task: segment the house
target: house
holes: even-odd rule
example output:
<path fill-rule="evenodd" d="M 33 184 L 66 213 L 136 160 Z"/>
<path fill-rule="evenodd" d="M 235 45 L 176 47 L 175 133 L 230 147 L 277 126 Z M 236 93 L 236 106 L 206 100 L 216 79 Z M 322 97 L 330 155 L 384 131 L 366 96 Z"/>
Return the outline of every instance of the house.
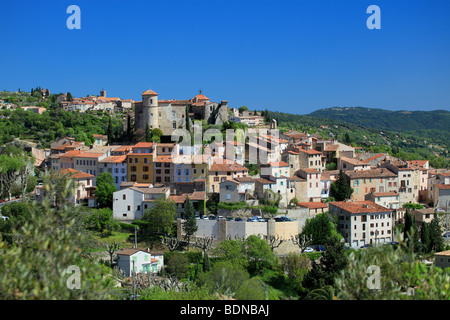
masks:
<path fill-rule="evenodd" d="M 434 206 L 441 209 L 446 210 L 448 211 L 450 207 L 450 184 L 435 184 L 434 187 Z"/>
<path fill-rule="evenodd" d="M 293 175 L 300 169 L 315 169 L 321 172 L 325 169 L 323 160 L 322 156 L 322 152 L 313 149 L 307 150 L 303 148 L 291 146 L 286 149 L 282 155 L 282 161 L 283 161 L 289 164 L 291 169 L 290 173 Z"/>
<path fill-rule="evenodd" d="M 405 162 L 393 159 L 388 159 L 383 163 L 381 165 L 382 168 L 386 168 L 396 174 L 398 178 L 398 191 L 400 195 L 400 204 L 409 203 L 417 203 L 419 199 L 419 172 L 418 168 L 414 167 L 410 167 L 408 168 Z"/>
<path fill-rule="evenodd" d="M 205 191 L 195 191 L 188 193 L 176 194 L 172 194 L 168 197 L 177 204 L 177 218 L 184 218 L 184 214 L 185 204 L 186 199 L 188 196 L 193 205 L 195 212 L 196 217 L 201 215 L 199 214 L 204 212 L 204 207 L 206 200 L 206 195 Z"/>
<path fill-rule="evenodd" d="M 431 208 L 424 208 L 422 209 L 416 209 L 411 211 L 411 215 L 415 218 L 416 223 L 419 227 L 423 222 L 429 223 L 434 219 L 435 215 L 435 209 Z"/>
<path fill-rule="evenodd" d="M 113 218 L 120 221 L 132 221 L 141 219 L 146 211 L 152 207 L 153 200 L 160 197 L 168 198 L 170 194 L 170 188 L 166 187 L 153 187 L 153 185 L 145 185 L 141 186 L 135 186 L 124 188 L 113 193 Z"/>
<path fill-rule="evenodd" d="M 297 206 L 306 208 L 310 211 L 309 212 L 310 215 L 314 214 L 318 214 L 329 211 L 328 210 L 328 206 L 326 203 L 318 202 L 301 202 L 297 203 Z"/>
<path fill-rule="evenodd" d="M 379 205 L 387 208 L 392 209 L 393 221 L 394 225 L 396 225 L 404 223 L 404 218 L 406 211 L 401 205 L 400 207 L 400 201 L 398 192 L 394 191 L 388 192 L 372 192 L 365 195 L 365 200 L 371 201 Z"/>
<path fill-rule="evenodd" d="M 220 189 L 220 182 L 227 180 L 234 179 L 240 177 L 246 177 L 248 174 L 248 169 L 242 165 L 229 161 L 226 160 L 214 162 L 209 170 L 208 183 L 208 192 L 213 193 L 218 193 Z"/>
<path fill-rule="evenodd" d="M 71 202 L 75 204 L 80 204 L 87 201 L 87 202 L 94 197 L 95 192 L 95 188 L 93 182 L 95 178 L 92 174 L 87 173 L 72 169 L 73 168 L 69 168 L 61 171 L 62 175 L 69 177 L 74 180 L 74 193 L 72 196 Z"/>
<path fill-rule="evenodd" d="M 127 181 L 127 166 L 126 155 L 120 155 L 116 156 L 111 156 L 99 161 L 98 166 L 98 170 L 99 174 L 106 172 L 110 172 L 114 180 L 117 190 L 119 190 L 121 182 Z"/>
<path fill-rule="evenodd" d="M 151 252 L 138 249 L 122 249 L 116 253 L 117 255 L 117 265 L 120 269 L 124 271 L 126 277 L 132 276 L 132 272 L 139 273 L 155 273 L 160 272 L 164 265 L 164 260 L 162 254 L 152 254 Z"/>
<path fill-rule="evenodd" d="M 354 190 L 352 194 L 351 200 L 358 201 L 364 201 L 366 194 L 374 192 L 397 192 L 398 190 L 397 175 L 389 170 L 385 168 L 376 168 L 376 169 L 353 171 L 345 171 L 345 175 L 350 185 Z"/>
<path fill-rule="evenodd" d="M 448 251 L 444 251 L 435 253 L 435 266 L 444 269 L 446 268 L 450 268 L 450 250 L 446 250 Z"/>
<path fill-rule="evenodd" d="M 279 177 L 283 176 L 288 177 L 290 172 L 289 168 L 289 164 L 283 161 L 279 162 L 271 162 L 265 165 L 261 165 L 260 170 L 261 177 L 262 176 L 270 176 Z"/>
<path fill-rule="evenodd" d="M 372 167 L 370 165 L 363 161 L 356 159 L 349 158 L 345 157 L 336 158 L 338 159 L 338 167 L 337 165 L 338 170 L 344 170 L 342 171 L 351 170 L 355 171 L 362 170 L 368 170 Z"/>
<path fill-rule="evenodd" d="M 322 198 L 322 191 L 321 172 L 316 169 L 302 169 L 297 172 L 297 174 L 300 178 L 304 179 L 304 185 L 302 189 L 303 190 L 299 190 L 301 193 L 299 198 L 296 198 L 301 202 L 320 202 Z"/>
<path fill-rule="evenodd" d="M 127 170 L 127 181 L 145 183 L 153 183 L 154 181 L 153 161 L 154 157 L 154 149 L 155 145 L 151 142 L 141 142 L 132 147 L 132 152 L 126 154 Z"/>
<path fill-rule="evenodd" d="M 261 178 L 255 179 L 255 195 L 260 199 L 264 199 L 266 196 L 266 194 L 281 195 L 280 204 L 281 207 L 287 207 L 288 202 L 290 198 L 289 193 L 290 189 L 288 183 L 288 178 L 284 176 L 280 177 L 268 176 L 261 176 Z"/>
<path fill-rule="evenodd" d="M 96 180 L 97 175 L 98 177 L 98 162 L 104 159 L 107 155 L 103 153 L 83 152 L 73 156 L 75 162 L 74 169 L 90 174 L 94 176 L 93 180 L 95 186 Z"/>
<path fill-rule="evenodd" d="M 340 202 L 329 202 L 329 213 L 338 217 L 338 224 L 337 229 L 344 237 L 346 243 L 353 248 L 358 248 L 363 245 L 370 244 L 387 243 L 392 241 L 393 235 L 392 210 L 376 204 L 371 201 L 344 201 Z"/>
<path fill-rule="evenodd" d="M 240 183 L 233 179 L 229 179 L 231 180 L 226 180 L 220 183 L 219 201 L 222 202 L 241 202 L 246 200 L 246 195 L 245 190 L 243 193 L 240 189 Z"/>

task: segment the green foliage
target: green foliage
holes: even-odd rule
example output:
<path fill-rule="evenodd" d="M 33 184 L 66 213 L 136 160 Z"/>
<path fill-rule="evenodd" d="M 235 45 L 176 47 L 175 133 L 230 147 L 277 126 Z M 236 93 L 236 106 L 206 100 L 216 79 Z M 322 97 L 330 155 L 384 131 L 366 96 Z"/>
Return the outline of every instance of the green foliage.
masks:
<path fill-rule="evenodd" d="M 117 189 L 114 179 L 111 173 L 107 172 L 103 172 L 97 177 L 96 184 L 95 196 L 98 204 L 100 208 L 112 208 L 113 198 L 113 194 Z"/>
<path fill-rule="evenodd" d="M 265 268 L 270 269 L 274 267 L 277 262 L 277 258 L 266 241 L 255 235 L 251 235 L 246 239 L 245 244 L 245 251 L 247 256 L 248 262 L 248 270 L 252 273 L 257 273 L 261 272 Z"/>
<path fill-rule="evenodd" d="M 335 220 L 333 218 L 328 212 L 324 212 L 319 214 L 312 218 L 307 219 L 301 233 L 302 236 L 312 236 L 312 243 L 317 245 L 327 243 L 328 239 L 336 237 L 336 238 L 341 239 L 342 237 L 337 231 Z"/>
<path fill-rule="evenodd" d="M 369 248 L 350 254 L 348 268 L 343 269 L 335 279 L 336 289 L 338 298 L 344 300 L 445 300 L 450 296 L 450 274 L 432 265 L 426 265 L 419 261 L 413 252 L 407 249 L 404 243 L 399 246 L 386 245 Z M 370 281 L 371 272 L 368 272 L 370 266 L 375 266 L 379 268 L 380 272 L 379 290 L 370 289 L 368 285 Z"/>
<path fill-rule="evenodd" d="M 167 235 L 172 233 L 176 215 L 177 215 L 176 208 L 176 204 L 173 200 L 164 198 L 163 196 L 153 200 L 153 206 L 144 213 L 143 220 L 148 222 L 147 228 L 150 233 L 155 234 Z"/>
<path fill-rule="evenodd" d="M 403 208 L 411 210 L 423 209 L 425 207 L 421 204 L 415 203 L 404 203 L 403 206 Z"/>
<path fill-rule="evenodd" d="M 187 257 L 183 254 L 176 252 L 173 253 L 166 263 L 166 270 L 168 274 L 173 276 L 177 278 L 178 279 L 182 279 L 186 277 L 187 273 L 189 270 L 189 266 Z"/>
<path fill-rule="evenodd" d="M 248 264 L 247 257 L 245 251 L 245 242 L 241 239 L 230 240 L 225 240 L 220 242 L 212 251 L 214 255 L 218 257 L 219 261 L 230 261 L 233 265 L 240 266 L 247 268 Z"/>
<path fill-rule="evenodd" d="M 305 276 L 302 283 L 303 287 L 312 290 L 322 288 L 326 286 L 335 286 L 334 277 L 347 266 L 347 257 L 345 254 L 345 250 L 344 243 L 339 240 L 339 238 L 333 237 L 327 240 L 325 244 L 326 245 L 326 249 L 321 258 L 319 263 L 312 261 L 312 268 Z"/>
<path fill-rule="evenodd" d="M 223 294 L 227 296 L 234 296 L 237 291 L 242 284 L 250 277 L 246 269 L 240 265 L 236 265 L 229 261 L 221 261 L 216 263 L 208 273 L 203 273 L 197 280 L 197 284 L 201 286 L 205 286 L 211 293 L 216 292 Z"/>
<path fill-rule="evenodd" d="M 195 210 L 193 204 L 188 196 L 186 199 L 184 203 L 184 217 L 186 220 L 183 226 L 184 231 L 188 239 L 188 247 L 189 249 L 190 238 L 198 229 L 198 228 L 195 216 Z"/>
<path fill-rule="evenodd" d="M 187 288 L 180 291 L 170 290 L 166 291 L 165 292 L 163 288 L 155 286 L 147 289 L 140 293 L 139 300 L 186 300 L 190 301 L 195 300 L 217 300 L 220 298 L 214 294 L 210 294 L 207 289 L 193 285 Z"/>
<path fill-rule="evenodd" d="M 114 231 L 119 230 L 120 226 L 118 221 L 113 218 L 113 211 L 109 208 L 104 208 L 100 209 L 92 209 L 90 214 L 87 218 L 86 222 L 90 229 L 100 233 L 104 236 L 110 235 Z"/>
<path fill-rule="evenodd" d="M 99 299 L 110 299 L 114 297 L 111 279 L 108 275 L 109 271 L 92 261 L 83 258 L 79 244 L 87 240 L 87 236 L 79 229 L 80 225 L 77 220 L 78 209 L 71 207 L 63 207 L 58 210 L 52 204 L 55 193 L 54 186 L 48 185 L 48 195 L 42 203 L 41 212 L 31 210 L 29 219 L 22 223 L 14 224 L 12 229 L 13 237 L 16 241 L 10 245 L 0 238 L 0 299 L 43 300 Z M 69 278 L 72 274 L 69 268 L 74 266 L 79 267 L 80 273 L 80 289 L 69 289 L 67 284 L 72 283 Z M 33 207 L 41 207 L 36 203 L 31 203 Z"/>
<path fill-rule="evenodd" d="M 278 300 L 277 295 L 272 291 L 268 285 L 263 282 L 260 278 L 256 277 L 252 277 L 244 282 L 239 288 L 236 293 L 236 299 L 241 300 Z"/>
<path fill-rule="evenodd" d="M 347 181 L 344 174 L 342 170 L 341 169 L 338 178 L 335 182 L 331 183 L 330 190 L 332 198 L 333 197 L 338 201 L 344 201 L 351 198 L 351 196 L 353 192 L 353 190 Z"/>

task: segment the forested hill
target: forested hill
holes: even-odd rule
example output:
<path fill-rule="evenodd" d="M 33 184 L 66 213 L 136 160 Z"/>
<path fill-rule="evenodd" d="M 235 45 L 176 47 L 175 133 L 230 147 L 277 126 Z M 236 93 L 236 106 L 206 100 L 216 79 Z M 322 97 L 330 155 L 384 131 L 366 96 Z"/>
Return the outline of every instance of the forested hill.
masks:
<path fill-rule="evenodd" d="M 390 131 L 406 131 L 428 129 L 432 129 L 450 131 L 450 111 L 443 110 L 425 111 L 392 111 L 374 108 L 354 107 L 335 107 L 317 110 L 309 114 L 309 116 L 339 120 L 366 127 Z"/>

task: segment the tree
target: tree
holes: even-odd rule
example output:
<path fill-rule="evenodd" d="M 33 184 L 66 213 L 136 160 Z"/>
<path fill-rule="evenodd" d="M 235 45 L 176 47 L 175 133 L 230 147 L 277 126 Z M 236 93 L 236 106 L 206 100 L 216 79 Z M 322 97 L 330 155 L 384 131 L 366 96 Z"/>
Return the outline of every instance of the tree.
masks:
<path fill-rule="evenodd" d="M 352 192 L 353 194 L 353 190 L 351 187 L 348 183 L 342 170 L 340 170 L 339 175 L 337 180 L 331 184 L 330 188 L 331 194 L 336 200 L 337 201 L 344 201 L 351 198 Z"/>
<path fill-rule="evenodd" d="M 122 246 L 121 242 L 118 242 L 115 241 L 111 242 L 105 242 L 106 250 L 110 256 L 110 264 L 112 267 L 113 263 L 113 258 L 114 254 L 122 248 Z"/>
<path fill-rule="evenodd" d="M 212 250 L 213 254 L 217 257 L 222 261 L 230 261 L 234 265 L 240 265 L 247 269 L 248 263 L 247 257 L 245 251 L 245 243 L 243 239 L 237 239 L 233 240 L 228 238 L 227 240 L 222 241 Z"/>
<path fill-rule="evenodd" d="M 113 141 L 113 133 L 112 118 L 113 117 L 109 116 L 108 126 L 107 131 L 108 145 L 110 145 Z"/>
<path fill-rule="evenodd" d="M 7 154 L 0 154 L 0 189 L 1 193 L 5 192 L 8 196 L 8 200 L 11 201 L 11 189 L 13 186 L 13 184 L 18 177 L 19 176 L 19 172 L 23 169 L 24 163 L 20 156 L 11 156 Z"/>
<path fill-rule="evenodd" d="M 72 101 L 73 99 L 73 98 L 70 92 L 67 92 L 67 101 Z"/>
<path fill-rule="evenodd" d="M 428 223 L 424 221 L 422 224 L 421 229 L 420 239 L 422 248 L 425 253 L 427 253 L 431 252 L 431 244 L 430 233 L 429 228 L 430 228 Z"/>
<path fill-rule="evenodd" d="M 171 275 L 175 276 L 179 280 L 183 279 L 186 275 L 189 269 L 189 265 L 187 257 L 185 255 L 178 252 L 176 252 L 168 259 L 166 268 L 168 273 Z"/>
<path fill-rule="evenodd" d="M 419 237 L 415 219 L 411 214 L 409 209 L 406 209 L 405 218 L 404 230 L 403 234 L 403 238 L 405 241 L 408 248 L 412 251 L 417 250 L 419 249 L 418 244 L 418 237 Z"/>
<path fill-rule="evenodd" d="M 244 111 L 248 111 L 249 110 L 247 106 L 244 105 L 244 106 L 239 107 L 239 113 L 243 113 Z"/>
<path fill-rule="evenodd" d="M 332 217 L 328 212 L 326 212 L 319 214 L 314 217 L 310 219 L 307 219 L 300 234 L 300 238 L 304 236 L 311 241 L 311 244 L 315 244 L 317 245 L 326 243 L 329 238 L 335 237 L 341 240 L 342 236 L 337 232 L 336 226 Z"/>
<path fill-rule="evenodd" d="M 186 127 L 186 129 L 189 133 L 191 130 L 190 123 L 189 112 L 189 108 L 188 104 L 186 104 L 185 115 L 186 125 L 185 123 Z"/>
<path fill-rule="evenodd" d="M 266 241 L 255 235 L 251 235 L 246 239 L 245 246 L 245 251 L 247 256 L 248 262 L 248 269 L 252 272 L 260 273 L 264 268 L 270 269 L 275 265 L 276 261 L 276 257 L 272 251 L 270 247 Z"/>
<path fill-rule="evenodd" d="M 114 231 L 119 229 L 119 222 L 113 218 L 113 211 L 109 208 L 106 207 L 101 209 L 93 209 L 91 214 L 87 218 L 87 223 L 90 229 L 97 231 L 103 235 L 110 235 Z"/>
<path fill-rule="evenodd" d="M 190 238 L 198 229 L 198 228 L 195 216 L 195 210 L 193 205 L 189 197 L 190 196 L 187 196 L 184 203 L 184 217 L 186 220 L 183 226 L 184 231 L 187 237 L 188 249 L 189 251 L 190 242 Z"/>
<path fill-rule="evenodd" d="M 343 241 L 342 243 L 338 237 L 331 237 L 325 242 L 326 249 L 320 258 L 319 262 L 313 261 L 311 270 L 305 276 L 302 283 L 303 287 L 312 290 L 325 287 L 329 285 L 334 286 L 334 277 L 336 276 L 346 267 L 348 259 L 345 253 L 345 247 Z"/>
<path fill-rule="evenodd" d="M 143 220 L 148 221 L 148 231 L 152 234 L 158 234 L 167 235 L 171 233 L 173 228 L 174 220 L 177 214 L 176 208 L 176 204 L 173 200 L 164 198 L 165 197 L 160 197 L 152 201 L 153 206 L 144 213 Z"/>
<path fill-rule="evenodd" d="M 97 186 L 95 192 L 95 196 L 100 208 L 108 208 L 112 209 L 113 198 L 113 194 L 117 189 L 114 179 L 111 173 L 107 172 L 102 172 L 97 178 L 96 184 Z"/>
<path fill-rule="evenodd" d="M 442 232 L 442 228 L 440 224 L 439 220 L 436 214 L 435 215 L 429 226 L 430 242 L 430 251 L 433 251 L 438 252 L 444 250 L 444 242 L 442 236 L 441 237 Z"/>
<path fill-rule="evenodd" d="M 57 212 L 52 205 L 55 193 L 53 185 L 45 185 L 47 190 L 44 200 L 40 203 L 30 203 L 34 207 L 40 207 L 40 210 L 30 212 L 30 217 L 21 226 L 14 226 L 12 232 L 17 240 L 13 245 L 9 245 L 0 239 L 0 300 L 60 300 L 99 299 L 103 300 L 112 299 L 114 294 L 109 270 L 83 257 L 84 251 L 80 249 L 80 245 L 88 239 L 86 233 L 80 229 L 75 216 L 79 213 L 79 209 L 68 205 Z M 72 291 L 69 286 L 78 286 L 81 290 L 73 288 Z M 73 272 L 78 270 L 78 275 Z"/>
<path fill-rule="evenodd" d="M 160 143 L 158 142 L 160 142 L 160 138 L 163 134 L 163 133 L 160 128 L 156 128 L 152 130 L 151 133 L 152 138 L 150 139 L 154 142 Z"/>
<path fill-rule="evenodd" d="M 148 122 L 146 122 L 145 133 L 145 141 L 147 142 L 151 142 L 152 140 L 152 133 L 149 126 Z"/>

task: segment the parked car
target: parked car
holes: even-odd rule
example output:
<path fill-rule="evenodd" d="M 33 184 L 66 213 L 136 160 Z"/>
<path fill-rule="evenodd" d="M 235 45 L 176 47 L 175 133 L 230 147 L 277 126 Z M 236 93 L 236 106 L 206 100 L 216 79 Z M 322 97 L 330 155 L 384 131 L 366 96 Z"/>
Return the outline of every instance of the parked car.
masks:
<path fill-rule="evenodd" d="M 235 220 L 231 217 L 227 217 L 226 220 L 228 221 L 232 221 Z"/>
<path fill-rule="evenodd" d="M 310 247 L 306 247 L 303 251 L 304 252 L 314 252 L 315 250 L 314 249 Z"/>
<path fill-rule="evenodd" d="M 202 218 L 202 219 L 207 220 L 209 219 L 208 216 L 204 215 Z"/>
<path fill-rule="evenodd" d="M 450 238 L 450 232 L 447 232 L 443 234 L 443 237 L 446 238 Z"/>
<path fill-rule="evenodd" d="M 212 215 L 207 218 L 210 220 L 217 220 L 216 216 Z"/>
<path fill-rule="evenodd" d="M 361 248 L 367 248 L 372 246 L 370 244 L 366 244 L 360 247 Z"/>
<path fill-rule="evenodd" d="M 247 218 L 247 222 L 253 222 L 255 221 L 251 218 Z"/>
<path fill-rule="evenodd" d="M 287 221 L 294 221 L 290 218 L 285 216 L 280 216 L 282 217 L 277 217 L 276 216 L 275 221 L 282 221 L 280 222 Z"/>
<path fill-rule="evenodd" d="M 236 216 L 235 221 L 243 221 L 243 219 L 239 217 L 237 217 Z"/>

